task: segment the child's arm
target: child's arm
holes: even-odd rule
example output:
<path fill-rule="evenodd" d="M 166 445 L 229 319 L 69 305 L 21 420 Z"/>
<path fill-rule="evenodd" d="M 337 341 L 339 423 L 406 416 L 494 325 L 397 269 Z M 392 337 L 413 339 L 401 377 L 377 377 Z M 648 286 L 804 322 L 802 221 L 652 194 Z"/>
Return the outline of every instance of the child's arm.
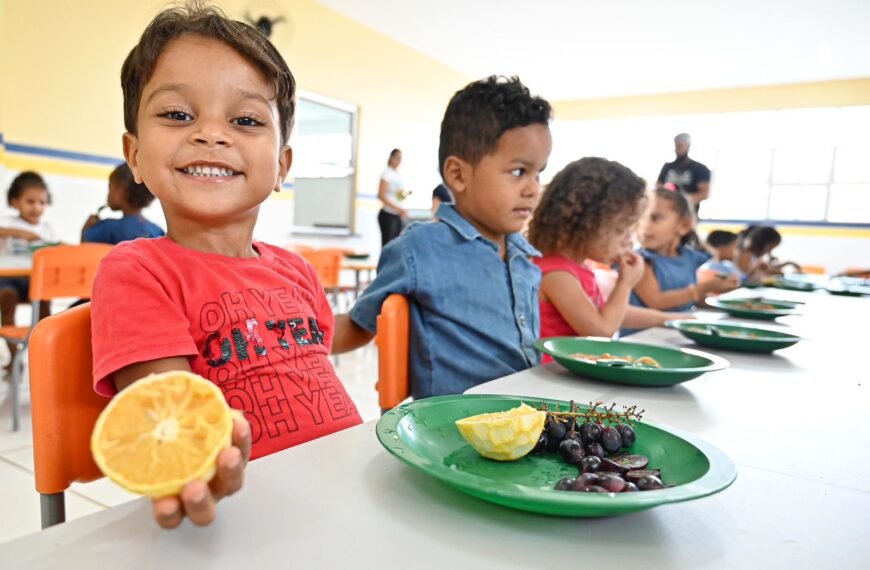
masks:
<path fill-rule="evenodd" d="M 91 214 L 87 219 L 82 228 L 81 233 L 81 242 L 89 241 L 85 237 L 89 229 L 97 224 L 102 220 L 95 214 Z"/>
<path fill-rule="evenodd" d="M 541 290 L 542 299 L 552 303 L 579 336 L 598 336 L 611 337 L 620 327 L 625 315 L 631 289 L 643 272 L 643 260 L 633 252 L 621 261 L 619 274 L 616 284 L 607 301 L 599 310 L 590 299 L 579 281 L 572 274 L 562 271 L 555 271 L 545 274 L 542 279 Z"/>
<path fill-rule="evenodd" d="M 363 291 L 348 314 L 336 315 L 331 354 L 337 354 L 356 349 L 370 342 L 375 335 L 377 319 L 386 298 L 391 294 L 411 295 L 411 265 L 408 261 L 410 254 L 407 233 L 392 241 L 383 250 L 379 259 L 376 279 Z"/>
<path fill-rule="evenodd" d="M 701 303 L 709 294 L 727 292 L 739 287 L 739 280 L 735 274 L 723 279 L 715 275 L 700 279 L 697 283 L 684 288 L 665 291 L 662 291 L 651 267 L 647 266 L 640 281 L 635 287 L 635 292 L 649 308 L 664 310 L 675 308 L 690 302 Z"/>
<path fill-rule="evenodd" d="M 691 319 L 695 318 L 691 313 L 675 312 L 666 312 L 645 307 L 628 306 L 623 323 L 624 327 L 635 329 L 642 329 L 660 326 L 664 325 L 666 321 L 671 320 Z"/>
<path fill-rule="evenodd" d="M 180 525 L 186 515 L 196 526 L 204 526 L 210 524 L 215 518 L 217 501 L 240 490 L 244 479 L 244 468 L 249 459 L 252 443 L 250 426 L 242 416 L 238 415 L 234 420 L 231 446 L 221 451 L 217 459 L 217 472 L 209 483 L 199 480 L 188 483 L 178 496 L 165 497 L 152 500 L 154 518 L 161 527 L 174 528 Z M 183 357 L 172 357 L 133 364 L 124 368 L 112 375 L 117 389 L 121 390 L 137 380 L 150 374 L 178 370 L 191 371 L 188 359 Z"/>
<path fill-rule="evenodd" d="M 374 338 L 375 334 L 364 329 L 358 325 L 350 318 L 350 314 L 340 314 L 335 317 L 335 329 L 332 346 L 332 354 L 338 354 L 354 350 L 363 346 L 369 342 Z"/>
<path fill-rule="evenodd" d="M 26 240 L 27 241 L 37 241 L 43 238 L 39 235 L 30 231 L 22 229 L 10 228 L 0 228 L 0 238 L 12 237 Z"/>

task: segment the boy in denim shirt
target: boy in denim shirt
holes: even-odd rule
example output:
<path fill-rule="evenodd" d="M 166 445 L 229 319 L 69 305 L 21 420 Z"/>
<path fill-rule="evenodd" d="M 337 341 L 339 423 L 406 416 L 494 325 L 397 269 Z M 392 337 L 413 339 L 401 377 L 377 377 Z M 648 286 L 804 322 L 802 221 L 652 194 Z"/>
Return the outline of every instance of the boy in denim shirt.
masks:
<path fill-rule="evenodd" d="M 441 204 L 433 222 L 413 224 L 381 252 L 376 280 L 367 288 L 348 315 L 337 316 L 333 353 L 359 348 L 376 334 L 376 319 L 387 296 L 396 292 L 409 298 L 411 310 L 410 367 L 411 392 L 414 398 L 460 393 L 476 385 L 537 365 L 540 357 L 532 345 L 539 332 L 538 291 L 541 273 L 528 257 L 541 255 L 519 234 L 535 207 L 540 191 L 539 174 L 545 167 L 553 144 L 548 125 L 552 108 L 543 98 L 533 97 L 519 79 L 490 77 L 470 84 L 452 96 L 441 125 L 439 160 L 443 179 L 455 196 L 455 205 Z"/>

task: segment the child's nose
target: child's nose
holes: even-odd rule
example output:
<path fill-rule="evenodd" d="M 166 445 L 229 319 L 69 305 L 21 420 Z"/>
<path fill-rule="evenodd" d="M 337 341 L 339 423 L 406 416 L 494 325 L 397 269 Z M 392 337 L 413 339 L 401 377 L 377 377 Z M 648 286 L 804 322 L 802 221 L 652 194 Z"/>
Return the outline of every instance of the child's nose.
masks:
<path fill-rule="evenodd" d="M 231 144 L 231 138 L 222 121 L 205 121 L 200 123 L 200 128 L 195 130 L 192 136 L 194 144 L 204 144 L 208 146 L 226 146 Z"/>

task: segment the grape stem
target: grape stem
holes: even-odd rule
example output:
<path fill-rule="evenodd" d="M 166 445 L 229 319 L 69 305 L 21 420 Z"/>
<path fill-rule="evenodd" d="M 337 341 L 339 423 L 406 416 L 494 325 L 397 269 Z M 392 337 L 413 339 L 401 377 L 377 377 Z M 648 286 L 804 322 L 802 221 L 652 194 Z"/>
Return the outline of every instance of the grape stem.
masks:
<path fill-rule="evenodd" d="M 636 405 L 622 407 L 623 411 L 615 411 L 616 404 L 612 403 L 608 408 L 603 402 L 591 402 L 584 410 L 571 399 L 568 411 L 549 410 L 545 402 L 541 402 L 541 410 L 546 412 L 550 418 L 566 423 L 568 418 L 583 419 L 587 422 L 592 422 L 600 424 L 607 423 L 627 423 L 632 426 L 635 421 L 640 421 L 645 410 L 638 410 Z"/>

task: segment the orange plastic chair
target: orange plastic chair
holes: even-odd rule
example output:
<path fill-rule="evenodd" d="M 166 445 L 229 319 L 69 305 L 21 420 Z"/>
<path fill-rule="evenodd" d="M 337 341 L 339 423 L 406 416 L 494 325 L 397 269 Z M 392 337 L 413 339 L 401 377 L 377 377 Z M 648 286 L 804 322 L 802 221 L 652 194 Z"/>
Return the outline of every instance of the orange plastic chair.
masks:
<path fill-rule="evenodd" d="M 314 247 L 302 244 L 289 244 L 284 246 L 284 249 L 300 254 L 315 251 Z"/>
<path fill-rule="evenodd" d="M 30 326 L 24 327 L 8 326 L 0 327 L 0 337 L 16 343 L 19 349 L 13 361 L 10 389 L 13 411 L 13 431 L 18 431 L 20 427 L 20 386 L 23 375 L 23 355 L 33 328 L 39 320 L 41 304 L 57 297 L 90 298 L 94 279 L 100 260 L 113 248 L 109 244 L 87 243 L 78 246 L 66 245 L 43 248 L 34 253 L 29 293 L 32 303 L 32 322 Z"/>
<path fill-rule="evenodd" d="M 403 295 L 391 294 L 384 302 L 376 322 L 377 331 L 376 344 L 378 348 L 378 381 L 375 387 L 379 394 L 379 404 L 383 413 L 397 406 L 410 396 L 409 371 L 409 352 L 410 318 L 409 302 Z"/>
<path fill-rule="evenodd" d="M 826 274 L 826 268 L 821 265 L 806 265 L 800 264 L 800 272 L 804 274 L 817 274 L 822 275 Z"/>
<path fill-rule="evenodd" d="M 90 302 L 48 317 L 36 324 L 29 341 L 35 483 L 40 496 L 42 529 L 65 521 L 65 507 L 64 492 L 74 482 L 90 482 L 103 476 L 93 460 L 90 449 L 90 435 L 99 414 L 110 400 L 97 394 L 93 389 Z"/>
<path fill-rule="evenodd" d="M 337 309 L 339 305 L 339 295 L 343 292 L 352 291 L 353 287 L 340 285 L 340 278 L 342 263 L 344 256 L 344 250 L 336 248 L 326 248 L 306 252 L 304 251 L 298 253 L 313 265 L 325 290 L 332 293 L 333 303 Z"/>

